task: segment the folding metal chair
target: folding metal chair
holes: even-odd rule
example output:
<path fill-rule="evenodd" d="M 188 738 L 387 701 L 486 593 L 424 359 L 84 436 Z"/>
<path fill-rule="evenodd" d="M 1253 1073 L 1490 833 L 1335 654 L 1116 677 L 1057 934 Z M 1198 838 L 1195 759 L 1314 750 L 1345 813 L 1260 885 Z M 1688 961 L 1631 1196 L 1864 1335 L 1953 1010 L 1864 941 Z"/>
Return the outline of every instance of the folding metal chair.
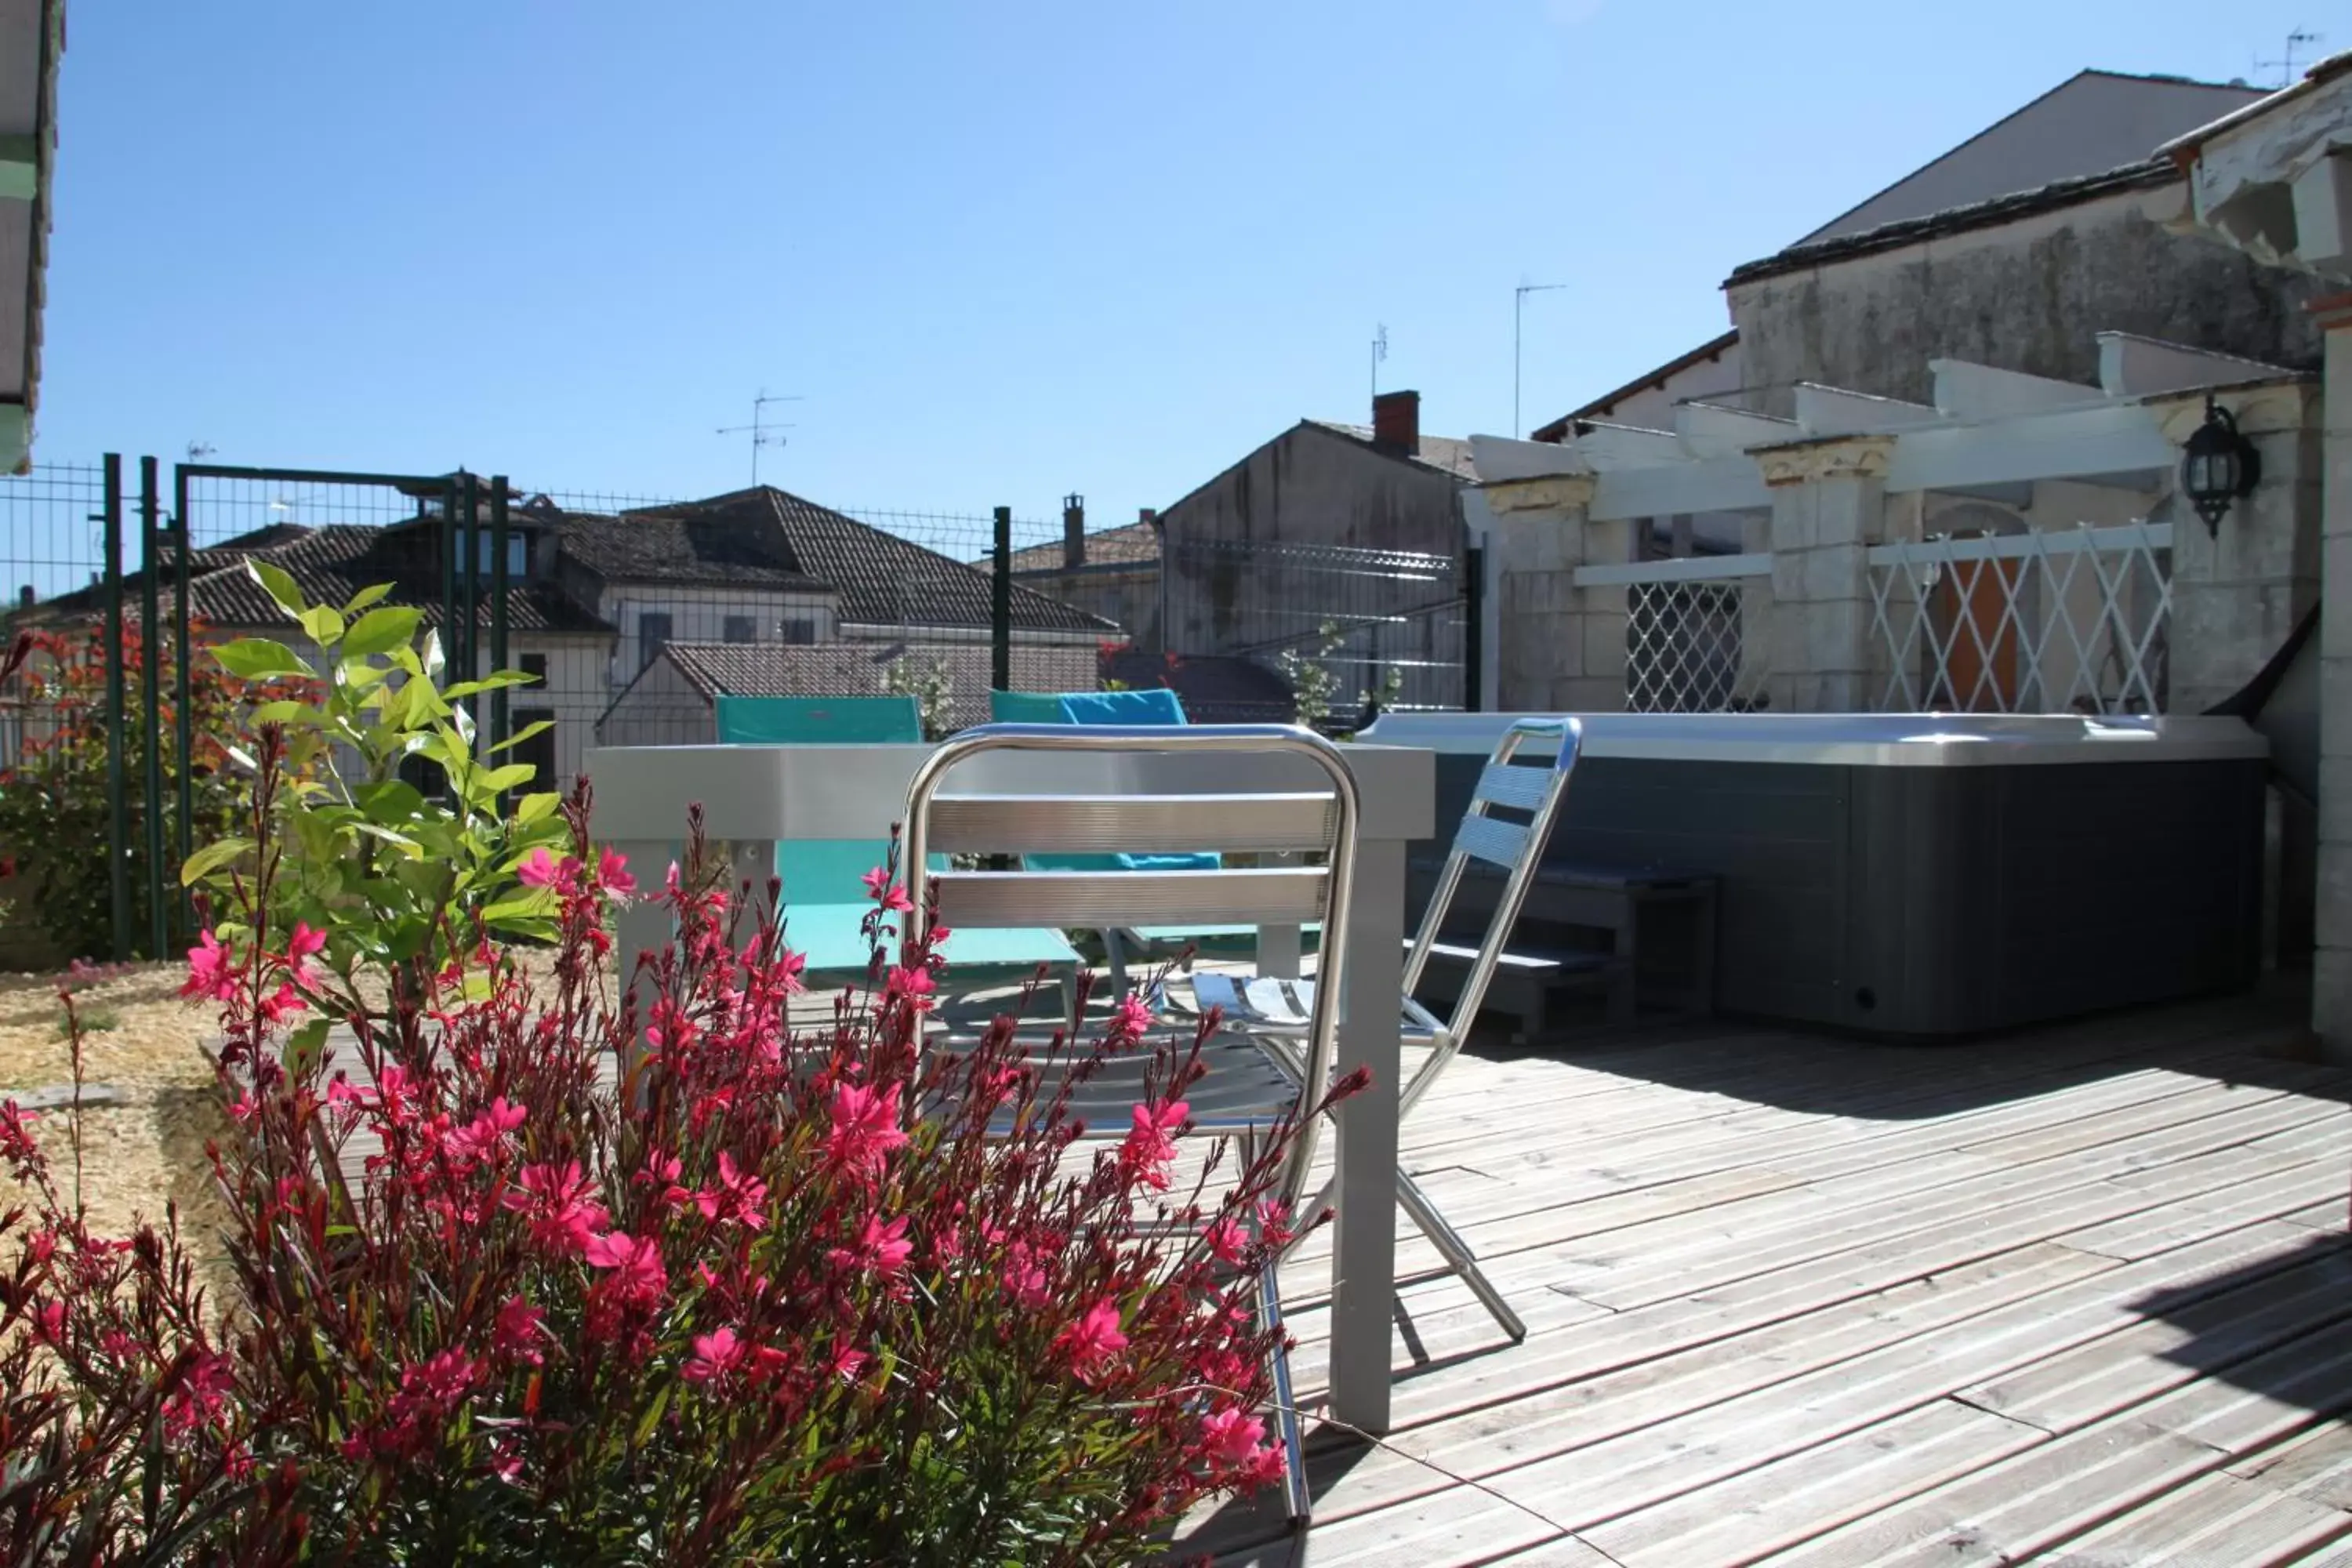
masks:
<path fill-rule="evenodd" d="M 1430 1053 L 1400 1091 L 1401 1118 L 1430 1090 L 1471 1027 L 1532 882 L 1580 747 L 1582 728 L 1574 718 L 1517 720 L 1504 734 L 1481 774 L 1402 968 L 1401 1026 L 1405 1043 L 1426 1046 Z M 1194 1003 L 1222 1008 L 1227 1026 L 1256 1037 L 1294 1041 L 1334 984 L 1328 973 L 1307 982 L 1202 973 L 1192 978 Z M 1402 1166 L 1395 1178 L 1400 1205 L 1514 1341 L 1525 1339 L 1526 1326 L 1477 1265 L 1474 1252 Z M 1479 947 L 1471 951 L 1441 943 L 1439 935 L 1469 860 L 1475 858 L 1504 868 L 1507 882 Z M 1413 996 L 1433 952 L 1468 962 L 1469 970 L 1449 1017 L 1441 1021 Z M 1557 748 L 1547 766 L 1520 765 L 1516 759 L 1529 742 L 1551 742 Z M 1305 1212 L 1313 1214 L 1331 1199 L 1333 1188 L 1328 1184 Z M 1522 815 L 1521 822 L 1494 815 L 1497 808 Z"/>
<path fill-rule="evenodd" d="M 1038 926 L 1114 927 L 1156 919 L 1283 924 L 1324 921 L 1326 974 L 1336 983 L 1302 1016 L 1300 1030 L 1280 1046 L 1223 1034 L 1202 1048 L 1206 1074 L 1185 1091 L 1196 1131 L 1242 1141 L 1245 1152 L 1284 1116 L 1298 1115 L 1299 1128 L 1271 1198 L 1295 1207 L 1307 1190 L 1318 1124 L 1304 1112 L 1328 1091 L 1336 1050 L 1338 971 L 1342 961 L 1360 816 L 1354 779 L 1343 753 L 1314 731 L 1292 726 L 1172 728 L 998 725 L 971 730 L 943 743 L 914 777 L 907 807 L 905 856 L 915 911 L 908 920 L 909 942 L 919 940 L 932 914 L 950 931 Z M 1245 753 L 1296 758 L 1325 787 L 1305 790 L 1140 794 L 1118 787 L 1136 753 L 1204 753 L 1220 764 L 1199 773 L 1204 783 L 1232 770 L 1222 759 Z M 932 864 L 940 855 L 1109 856 L 1210 848 L 1318 853 L 1323 863 L 1236 870 L 1211 858 L 1183 868 L 1137 870 L 1083 864 L 1006 871 L 955 870 Z M 1076 1087 L 1073 1106 L 1093 1139 L 1123 1137 L 1139 1082 L 1132 1073 L 1104 1071 Z M 1310 1509 L 1287 1353 L 1278 1350 L 1272 1371 L 1291 1516 L 1303 1521 Z M 1262 1323 L 1279 1329 L 1282 1305 L 1271 1258 L 1252 1283 Z M 1053 773 L 1001 766 L 992 771 L 982 760 L 1002 753 L 1044 753 L 1056 760 Z M 1085 788 L 1032 792 L 1028 779 L 1077 779 Z"/>

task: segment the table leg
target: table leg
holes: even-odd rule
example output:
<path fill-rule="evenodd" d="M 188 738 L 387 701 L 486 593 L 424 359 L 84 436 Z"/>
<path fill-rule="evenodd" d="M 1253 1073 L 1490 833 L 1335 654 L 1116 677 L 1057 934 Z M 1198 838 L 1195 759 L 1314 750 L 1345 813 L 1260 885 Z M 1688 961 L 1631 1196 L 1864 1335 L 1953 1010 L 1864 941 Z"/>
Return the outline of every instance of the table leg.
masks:
<path fill-rule="evenodd" d="M 1360 841 L 1344 975 L 1336 1068 L 1343 1075 L 1360 1066 L 1370 1068 L 1371 1085 L 1339 1107 L 1329 1376 L 1332 1414 L 1339 1420 L 1373 1434 L 1384 1434 L 1390 1423 L 1401 1059 L 1399 1001 L 1402 992 L 1405 847 L 1401 840 Z"/>

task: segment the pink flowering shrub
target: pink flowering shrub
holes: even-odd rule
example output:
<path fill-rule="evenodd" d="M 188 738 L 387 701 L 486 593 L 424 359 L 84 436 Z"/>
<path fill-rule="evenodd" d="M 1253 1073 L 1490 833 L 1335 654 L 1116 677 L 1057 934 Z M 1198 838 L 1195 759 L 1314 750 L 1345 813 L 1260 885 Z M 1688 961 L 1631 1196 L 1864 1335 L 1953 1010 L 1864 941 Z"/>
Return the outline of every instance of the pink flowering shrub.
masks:
<path fill-rule="evenodd" d="M 1253 1162 L 1216 1157 L 1179 1175 L 1202 1037 L 1144 1039 L 1145 1010 L 1118 1008 L 1096 1040 L 1024 1043 L 1008 1017 L 953 1049 L 923 1047 L 945 966 L 915 950 L 796 1030 L 787 1007 L 803 985 L 774 902 L 708 887 L 698 821 L 686 868 L 652 879 L 592 843 L 585 786 L 558 816 L 563 832 L 512 864 L 551 941 L 533 978 L 477 914 L 423 946 L 436 964 L 372 1007 L 344 994 L 375 951 L 347 910 L 330 936 L 310 923 L 315 888 L 280 886 L 275 731 L 257 741 L 257 802 L 223 927 L 191 952 L 190 989 L 219 1005 L 235 1134 L 214 1152 L 237 1299 L 206 1303 L 170 1224 L 120 1243 L 87 1235 L 11 1106 L 0 1112 L 0 1151 L 36 1194 L 0 1224 L 0 1524 L 20 1562 L 1099 1563 L 1143 1560 L 1164 1524 L 1202 1497 L 1279 1479 L 1267 1415 L 1269 1335 L 1252 1313 L 1249 1279 L 1290 1233 L 1270 1200 L 1291 1129 L 1275 1127 Z M 616 1005 L 607 919 L 628 897 L 661 900 L 679 933 Z M 1109 1070 L 1135 1100 L 1100 1145 L 1080 1146 L 1073 1092 Z M 871 881 L 868 933 L 887 952 L 906 896 L 888 867 Z M 340 1040 L 297 1029 L 331 1010 Z"/>

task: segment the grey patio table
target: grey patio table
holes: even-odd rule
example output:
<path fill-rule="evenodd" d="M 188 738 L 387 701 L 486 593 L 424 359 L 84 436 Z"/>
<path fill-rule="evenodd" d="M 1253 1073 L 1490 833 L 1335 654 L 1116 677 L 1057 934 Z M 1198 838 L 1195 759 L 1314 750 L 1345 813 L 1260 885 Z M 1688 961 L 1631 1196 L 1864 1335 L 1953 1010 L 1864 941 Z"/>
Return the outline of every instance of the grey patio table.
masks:
<path fill-rule="evenodd" d="M 1339 1420 L 1377 1434 L 1390 1426 L 1400 1046 L 1397 1003 L 1402 988 L 1407 844 L 1433 834 L 1434 753 L 1421 748 L 1350 744 L 1342 748 L 1359 780 L 1362 814 L 1336 1070 L 1369 1067 L 1373 1083 L 1335 1112 L 1338 1176 L 1333 1259 L 1330 1413 Z M 695 745 L 590 749 L 583 766 L 593 785 L 596 837 L 628 856 L 642 885 L 651 890 L 679 850 L 688 804 L 700 803 L 709 837 L 742 847 L 744 868 L 772 865 L 774 840 L 887 839 L 926 745 Z M 1322 782 L 1297 758 L 1136 752 L 1078 757 L 1004 752 L 972 759 L 949 793 L 1190 793 L 1312 789 Z M 642 901 L 621 912 L 616 942 L 622 975 L 633 975 L 638 954 L 659 947 L 669 936 L 667 912 Z M 1297 929 L 1261 931 L 1261 952 L 1270 972 L 1295 973 L 1299 943 Z"/>

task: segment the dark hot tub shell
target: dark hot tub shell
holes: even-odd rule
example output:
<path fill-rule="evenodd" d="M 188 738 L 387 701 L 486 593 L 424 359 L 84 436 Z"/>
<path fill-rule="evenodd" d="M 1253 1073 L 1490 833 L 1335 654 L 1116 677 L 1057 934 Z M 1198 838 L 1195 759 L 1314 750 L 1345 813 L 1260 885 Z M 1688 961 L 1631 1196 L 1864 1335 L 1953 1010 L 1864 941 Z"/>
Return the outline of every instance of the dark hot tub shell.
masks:
<path fill-rule="evenodd" d="M 1716 1005 L 1723 1013 L 1910 1037 L 1951 1037 L 2245 987 L 2259 973 L 2266 746 L 2234 718 L 2098 722 L 2069 717 L 1591 715 L 1584 752 L 1545 857 L 1549 864 L 1707 873 L 1717 878 Z M 1515 714 L 1386 715 L 1362 740 L 1437 750 L 1439 847 L 1449 839 L 1493 741 Z"/>

